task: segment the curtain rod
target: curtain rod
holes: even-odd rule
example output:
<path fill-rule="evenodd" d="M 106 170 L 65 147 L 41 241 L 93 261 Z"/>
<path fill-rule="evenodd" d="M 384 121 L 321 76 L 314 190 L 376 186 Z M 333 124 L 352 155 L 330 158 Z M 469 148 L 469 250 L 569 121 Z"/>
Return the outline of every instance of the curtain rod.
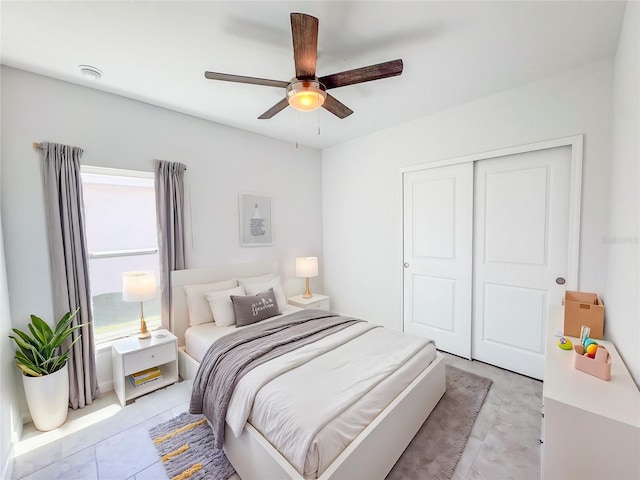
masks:
<path fill-rule="evenodd" d="M 40 148 L 40 143 L 36 142 L 33 142 L 33 146 L 34 150 L 39 150 Z M 185 165 L 185 170 L 187 170 L 187 168 Z"/>

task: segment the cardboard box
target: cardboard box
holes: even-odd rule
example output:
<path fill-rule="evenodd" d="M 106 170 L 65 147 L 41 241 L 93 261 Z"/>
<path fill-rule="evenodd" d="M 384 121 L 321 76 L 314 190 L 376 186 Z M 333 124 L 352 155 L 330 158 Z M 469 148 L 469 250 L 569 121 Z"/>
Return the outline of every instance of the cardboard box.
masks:
<path fill-rule="evenodd" d="M 581 326 L 586 326 L 591 328 L 590 338 L 599 339 L 603 339 L 604 323 L 604 305 L 597 294 L 584 292 L 566 291 L 564 302 L 564 336 L 580 337 Z"/>

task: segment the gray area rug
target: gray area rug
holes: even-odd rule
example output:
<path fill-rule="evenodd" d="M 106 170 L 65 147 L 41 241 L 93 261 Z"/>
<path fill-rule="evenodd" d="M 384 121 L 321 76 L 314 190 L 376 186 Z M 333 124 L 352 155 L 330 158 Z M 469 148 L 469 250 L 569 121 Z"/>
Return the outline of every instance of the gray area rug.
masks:
<path fill-rule="evenodd" d="M 489 391 L 493 381 L 447 364 L 446 369 L 446 381 L 447 389 L 444 395 L 408 446 L 387 477 L 388 480 L 410 479 L 414 480 L 427 479 L 447 479 L 451 478 L 462 455 L 476 419 Z"/>
<path fill-rule="evenodd" d="M 386 480 L 411 479 L 446 479 L 451 478 L 460 459 L 476 419 L 492 384 L 492 380 L 446 365 L 447 391 L 404 452 L 389 474 Z M 153 428 L 149 432 L 169 477 L 178 480 L 226 480 L 235 472 L 222 450 L 213 449 L 213 435 L 203 416 L 185 413 Z"/>

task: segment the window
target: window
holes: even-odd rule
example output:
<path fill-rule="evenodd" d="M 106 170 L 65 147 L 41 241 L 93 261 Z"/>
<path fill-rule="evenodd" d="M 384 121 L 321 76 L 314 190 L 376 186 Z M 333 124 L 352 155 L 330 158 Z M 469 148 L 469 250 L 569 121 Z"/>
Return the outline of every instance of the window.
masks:
<path fill-rule="evenodd" d="M 157 279 L 159 270 L 153 173 L 92 167 L 82 167 L 81 173 L 83 188 L 87 242 L 89 254 L 89 270 L 94 322 L 95 342 L 100 343 L 139 331 L 141 307 L 139 302 L 124 302 L 122 298 L 122 271 L 154 271 Z M 144 316 L 149 329 L 160 326 L 160 293 L 155 299 L 144 302 Z"/>

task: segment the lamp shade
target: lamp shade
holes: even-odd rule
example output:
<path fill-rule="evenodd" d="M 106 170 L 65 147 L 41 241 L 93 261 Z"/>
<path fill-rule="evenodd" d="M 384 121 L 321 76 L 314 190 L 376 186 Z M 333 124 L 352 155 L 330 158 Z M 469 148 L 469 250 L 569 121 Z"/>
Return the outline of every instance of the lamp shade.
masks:
<path fill-rule="evenodd" d="M 122 275 L 123 301 L 128 302 L 141 302 L 155 298 L 157 293 L 157 286 L 155 272 L 134 271 L 136 272 L 123 272 Z"/>
<path fill-rule="evenodd" d="M 306 277 L 306 278 L 318 276 L 318 257 L 300 257 L 296 259 L 296 276 L 299 277 Z"/>

